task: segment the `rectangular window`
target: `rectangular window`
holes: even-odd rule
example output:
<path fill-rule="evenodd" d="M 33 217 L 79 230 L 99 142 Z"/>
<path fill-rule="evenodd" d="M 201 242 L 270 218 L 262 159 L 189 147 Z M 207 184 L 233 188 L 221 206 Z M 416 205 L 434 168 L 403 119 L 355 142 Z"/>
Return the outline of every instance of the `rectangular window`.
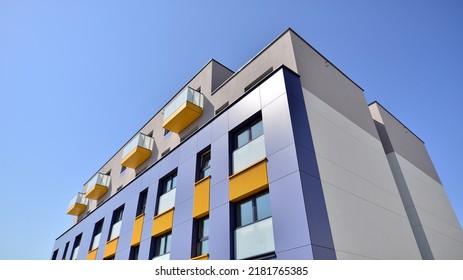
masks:
<path fill-rule="evenodd" d="M 211 160 L 211 152 L 209 148 L 206 150 L 198 155 L 198 168 L 197 181 L 198 181 L 210 175 L 211 169 L 211 164 L 210 166 Z"/>
<path fill-rule="evenodd" d="M 69 244 L 71 242 L 67 242 L 65 246 L 64 252 L 63 253 L 62 260 L 65 260 L 66 259 L 66 255 L 68 250 Z"/>
<path fill-rule="evenodd" d="M 162 179 L 160 181 L 160 192 L 159 190 L 160 195 L 158 201 L 157 215 L 161 214 L 174 207 L 177 181 L 177 175 L 176 171 L 174 171 Z"/>
<path fill-rule="evenodd" d="M 169 233 L 162 236 L 156 238 L 152 238 L 151 250 L 151 254 L 150 254 L 153 259 L 169 259 L 170 250 L 171 244 L 171 233 Z"/>
<path fill-rule="evenodd" d="M 90 246 L 89 251 L 91 251 L 97 248 L 98 248 L 101 236 L 101 234 L 103 226 L 104 219 L 102 219 L 96 223 L 94 227 L 93 235 L 92 236 L 92 240 Z"/>
<path fill-rule="evenodd" d="M 76 237 L 74 242 L 73 247 L 71 254 L 71 260 L 76 260 L 77 258 L 78 253 L 80 246 L 82 235 L 82 233 L 77 236 Z"/>
<path fill-rule="evenodd" d="M 113 212 L 110 231 L 108 237 L 108 241 L 112 240 L 118 237 L 120 233 L 122 220 L 124 208 L 124 205 L 123 205 L 117 209 Z"/>
<path fill-rule="evenodd" d="M 244 200 L 236 204 L 236 228 L 234 233 L 235 249 L 235 259 L 250 259 L 264 257 L 274 253 L 275 249 L 274 245 L 273 226 L 273 222 L 271 217 L 270 196 L 268 191 L 267 191 Z"/>
<path fill-rule="evenodd" d="M 148 191 L 148 188 L 146 188 L 146 189 L 141 192 L 140 191 L 138 202 L 136 216 L 138 216 L 145 213 L 146 204 Z"/>
<path fill-rule="evenodd" d="M 129 260 L 138 260 L 139 250 L 139 245 L 135 246 L 131 246 L 129 257 Z"/>
<path fill-rule="evenodd" d="M 121 166 L 120 175 L 121 177 L 123 175 L 126 170 L 126 166 Z"/>
<path fill-rule="evenodd" d="M 54 251 L 52 256 L 51 260 L 56 260 L 57 258 L 57 254 L 58 256 L 59 249 L 58 249 Z"/>
<path fill-rule="evenodd" d="M 236 173 L 253 164 L 264 158 L 265 158 L 265 145 L 264 138 L 263 123 L 261 118 L 259 118 L 242 127 L 235 133 L 233 133 L 233 139 L 232 168 L 232 174 Z"/>
<path fill-rule="evenodd" d="M 210 251 L 208 249 L 209 229 L 209 216 L 204 218 L 196 221 L 197 228 L 196 245 L 196 255 L 194 256 L 198 256 L 206 254 Z"/>

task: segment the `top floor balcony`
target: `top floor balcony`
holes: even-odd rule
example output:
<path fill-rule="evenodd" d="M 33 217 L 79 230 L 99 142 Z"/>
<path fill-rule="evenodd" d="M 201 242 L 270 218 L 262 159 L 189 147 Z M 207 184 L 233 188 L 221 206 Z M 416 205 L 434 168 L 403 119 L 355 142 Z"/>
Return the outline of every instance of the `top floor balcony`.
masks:
<path fill-rule="evenodd" d="M 188 87 L 183 91 L 169 103 L 165 109 L 164 113 L 163 128 L 175 133 L 179 133 L 187 127 L 193 122 L 201 116 L 203 109 L 204 96 L 199 92 L 196 91 Z"/>
<path fill-rule="evenodd" d="M 134 169 L 141 165 L 144 162 L 151 156 L 154 143 L 154 139 L 146 135 L 139 133 L 123 148 L 121 165 Z"/>

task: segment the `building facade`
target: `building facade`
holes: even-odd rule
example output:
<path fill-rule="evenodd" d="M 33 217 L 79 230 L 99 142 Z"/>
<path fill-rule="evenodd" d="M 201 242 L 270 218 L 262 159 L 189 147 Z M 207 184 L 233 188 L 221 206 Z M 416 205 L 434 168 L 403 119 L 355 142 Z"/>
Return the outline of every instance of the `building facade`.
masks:
<path fill-rule="evenodd" d="M 288 29 L 235 73 L 212 59 L 100 169 L 90 179 L 70 203 L 67 213 L 75 217 L 75 224 L 56 239 L 51 259 L 360 259 L 463 259 L 463 233 L 423 142 L 378 103 L 367 104 L 362 89 L 293 31 Z"/>

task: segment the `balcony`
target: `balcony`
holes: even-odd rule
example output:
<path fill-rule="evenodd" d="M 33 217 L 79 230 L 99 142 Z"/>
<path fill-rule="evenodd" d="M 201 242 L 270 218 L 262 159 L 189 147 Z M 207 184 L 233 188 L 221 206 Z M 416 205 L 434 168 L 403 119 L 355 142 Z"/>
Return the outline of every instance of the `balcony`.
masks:
<path fill-rule="evenodd" d="M 203 110 L 203 106 L 204 96 L 200 93 L 188 87 L 183 91 L 173 100 L 169 104 L 165 109 L 164 113 L 163 128 L 178 134 L 193 122 L 201 116 Z"/>
<path fill-rule="evenodd" d="M 273 252 L 275 251 L 274 239 L 273 230 L 273 223 L 271 217 L 255 223 L 239 228 L 235 230 L 235 255 L 236 259 L 245 259 Z"/>
<path fill-rule="evenodd" d="M 174 207 L 175 204 L 176 188 L 175 188 L 164 194 L 159 197 L 159 203 L 158 208 L 157 215 L 159 215 Z"/>
<path fill-rule="evenodd" d="M 234 151 L 232 155 L 233 161 L 233 175 L 240 171 L 246 168 L 262 159 L 266 157 L 265 142 L 264 135 L 261 135 L 245 145 L 238 149 Z"/>
<path fill-rule="evenodd" d="M 154 139 L 146 135 L 139 133 L 124 147 L 122 154 L 122 158 L 121 165 L 134 169 L 138 167 L 150 157 L 153 149 Z"/>
<path fill-rule="evenodd" d="M 110 176 L 99 173 L 98 173 L 88 182 L 85 197 L 89 199 L 97 200 L 105 194 L 108 190 L 109 185 L 110 181 Z"/>
<path fill-rule="evenodd" d="M 79 216 L 80 215 L 85 211 L 88 203 L 88 199 L 86 198 L 85 197 L 83 193 L 78 193 L 71 201 L 68 208 L 67 214 L 75 216 Z"/>

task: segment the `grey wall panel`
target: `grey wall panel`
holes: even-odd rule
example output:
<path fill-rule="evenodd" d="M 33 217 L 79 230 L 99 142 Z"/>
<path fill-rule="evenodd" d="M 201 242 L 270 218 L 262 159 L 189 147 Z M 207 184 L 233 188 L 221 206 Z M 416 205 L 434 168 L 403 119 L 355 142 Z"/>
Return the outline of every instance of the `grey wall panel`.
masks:
<path fill-rule="evenodd" d="M 271 183 L 286 176 L 299 170 L 296 151 L 294 144 L 291 144 L 286 147 L 272 154 L 267 156 L 268 162 L 268 179 L 270 183 Z"/>
<path fill-rule="evenodd" d="M 211 174 L 212 172 L 211 181 L 211 185 L 213 185 L 224 180 L 228 179 L 229 173 L 229 160 L 228 156 L 223 156 L 224 154 L 227 155 L 229 154 L 229 138 L 227 133 L 222 135 L 222 136 L 212 143 L 211 148 Z"/>
<path fill-rule="evenodd" d="M 200 151 L 204 149 L 206 147 L 211 144 L 212 139 L 211 128 L 211 124 L 210 124 L 200 129 L 202 130 L 200 130 L 196 135 L 197 139 L 197 146 L 196 151 Z"/>
<path fill-rule="evenodd" d="M 221 206 L 228 203 L 229 201 L 229 186 L 228 179 L 227 179 L 213 185 L 211 185 L 210 192 L 210 209 L 213 209 Z"/>
<path fill-rule="evenodd" d="M 266 106 L 282 95 L 286 92 L 286 90 L 283 71 L 279 71 L 275 73 L 263 83 L 259 86 L 259 88 L 261 92 L 260 97 L 261 95 L 261 101 L 262 107 Z"/>
<path fill-rule="evenodd" d="M 196 166 L 196 156 L 190 158 L 178 167 L 177 174 L 177 185 L 175 201 L 175 206 L 193 197 L 193 193 L 195 180 Z"/>
<path fill-rule="evenodd" d="M 188 138 L 188 140 L 183 142 L 178 148 L 179 152 L 179 163 L 180 165 L 191 158 L 196 156 L 197 141 L 197 137 L 198 136 L 194 135 L 192 137 Z"/>
<path fill-rule="evenodd" d="M 229 122 L 228 126 L 229 130 L 231 130 L 246 120 L 261 109 L 260 98 L 259 88 L 257 88 L 241 99 L 238 103 L 231 107 L 228 111 L 228 118 Z"/>
<path fill-rule="evenodd" d="M 228 203 L 213 209 L 211 209 L 209 219 L 209 259 L 214 260 L 226 260 L 230 259 L 230 254 L 231 250 L 230 243 L 230 233 L 231 235 L 229 218 L 230 216 L 230 206 Z"/>
<path fill-rule="evenodd" d="M 223 112 L 218 118 L 217 117 L 211 125 L 211 130 L 212 136 L 211 141 L 215 141 L 220 138 L 224 135 L 228 133 L 229 129 L 228 128 L 228 111 L 225 111 L 227 112 Z"/>
<path fill-rule="evenodd" d="M 312 260 L 314 259 L 312 253 L 312 246 L 307 245 L 309 246 L 304 246 L 296 248 L 291 249 L 286 251 L 279 252 L 277 258 L 279 260 Z"/>
<path fill-rule="evenodd" d="M 189 220 L 192 219 L 193 207 L 193 198 L 190 198 L 178 204 L 177 203 L 175 204 L 174 219 L 173 224 L 174 222 L 174 226 L 177 225 L 184 223 Z"/>
<path fill-rule="evenodd" d="M 193 221 L 194 220 L 190 219 L 185 222 L 180 224 L 174 225 L 172 230 L 171 251 L 170 258 L 173 260 L 188 260 L 191 256 L 192 237 L 193 227 Z"/>
<path fill-rule="evenodd" d="M 176 149 L 171 152 L 165 156 L 165 158 L 159 163 L 160 165 L 160 174 L 161 178 L 166 175 L 170 172 L 174 170 L 179 164 L 179 149 Z"/>

